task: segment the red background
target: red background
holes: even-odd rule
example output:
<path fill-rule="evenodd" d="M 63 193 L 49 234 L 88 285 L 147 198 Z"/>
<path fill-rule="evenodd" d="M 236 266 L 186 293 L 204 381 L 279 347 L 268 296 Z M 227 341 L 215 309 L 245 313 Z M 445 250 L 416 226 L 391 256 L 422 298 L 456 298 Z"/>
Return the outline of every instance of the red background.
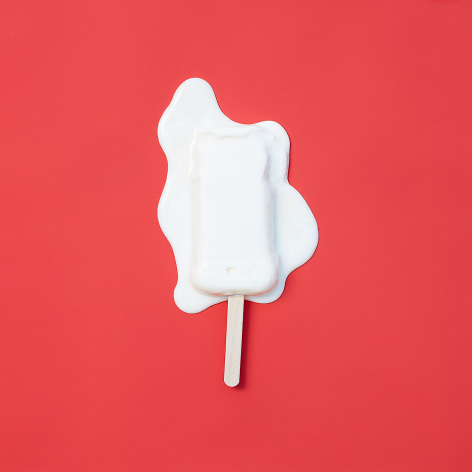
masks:
<path fill-rule="evenodd" d="M 1 268 L 0 283 L 0 472 L 107 471 L 436 471 L 472 471 L 471 239 L 472 5 L 466 1 L 234 1 L 1 1 L 0 21 L 1 44 L 0 141 Z M 178 311 L 173 301 L 176 272 L 172 251 L 157 223 L 156 208 L 168 167 L 156 136 L 157 123 L 179 83 L 195 75 L 211 82 L 224 112 L 233 120 L 249 123 L 268 119 L 280 122 L 292 137 L 290 180 L 311 205 L 320 227 L 320 244 L 312 260 L 289 277 L 282 299 L 270 305 L 246 304 L 241 387 L 232 390 L 223 384 L 226 304 L 220 304 L 194 316 Z"/>

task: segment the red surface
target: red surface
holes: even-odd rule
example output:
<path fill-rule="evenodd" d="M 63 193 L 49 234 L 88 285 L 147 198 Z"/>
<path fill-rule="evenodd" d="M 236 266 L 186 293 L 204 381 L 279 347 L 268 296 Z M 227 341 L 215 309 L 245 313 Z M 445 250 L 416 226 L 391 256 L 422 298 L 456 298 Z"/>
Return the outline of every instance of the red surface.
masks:
<path fill-rule="evenodd" d="M 419 0 L 375 2 L 277 1 L 65 1 L 1 1 L 0 183 L 2 230 L 0 234 L 0 472 L 284 471 L 445 471 L 472 471 L 472 343 L 471 224 L 472 3 L 460 0 L 455 2 Z M 195 75 L 212 83 L 223 111 L 236 121 L 253 122 L 269 119 L 282 123 L 292 138 L 290 180 L 311 205 L 320 226 L 320 244 L 313 259 L 290 276 L 282 299 L 270 305 L 246 304 L 242 385 L 234 390 L 223 385 L 226 305 L 220 304 L 196 316 L 179 312 L 171 298 L 177 275 L 171 250 L 158 225 L 155 212 L 166 174 L 166 161 L 156 138 L 157 122 L 180 82 Z"/>

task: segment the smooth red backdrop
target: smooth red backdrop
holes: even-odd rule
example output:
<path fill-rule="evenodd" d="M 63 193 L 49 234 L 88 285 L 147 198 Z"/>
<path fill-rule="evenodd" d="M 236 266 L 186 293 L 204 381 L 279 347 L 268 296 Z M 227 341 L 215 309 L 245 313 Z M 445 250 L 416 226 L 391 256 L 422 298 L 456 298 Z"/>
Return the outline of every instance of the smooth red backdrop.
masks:
<path fill-rule="evenodd" d="M 0 21 L 0 180 L 1 229 L 0 238 L 0 472 L 240 471 L 337 472 L 472 471 L 471 239 L 472 5 L 469 1 L 286 1 L 156 0 L 1 1 Z M 226 306 L 222 303 L 194 316 L 179 311 L 172 300 L 177 275 L 172 252 L 156 221 L 156 206 L 166 178 L 167 163 L 156 137 L 157 122 L 180 82 L 195 75 L 211 82 L 224 112 L 237 122 L 279 121 L 292 139 L 290 181 L 307 199 L 320 226 L 320 244 L 313 259 L 290 276 L 283 297 L 271 305 L 245 304 L 242 386 L 232 390 L 223 384 Z"/>

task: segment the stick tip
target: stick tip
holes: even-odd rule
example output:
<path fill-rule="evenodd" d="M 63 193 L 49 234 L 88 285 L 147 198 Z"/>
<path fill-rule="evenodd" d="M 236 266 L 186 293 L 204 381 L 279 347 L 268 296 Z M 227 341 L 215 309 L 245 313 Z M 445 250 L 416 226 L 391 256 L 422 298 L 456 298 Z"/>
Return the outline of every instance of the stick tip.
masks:
<path fill-rule="evenodd" d="M 238 385 L 239 383 L 239 375 L 237 378 L 233 378 L 225 376 L 224 378 L 224 382 L 227 386 L 232 387 L 234 387 Z"/>

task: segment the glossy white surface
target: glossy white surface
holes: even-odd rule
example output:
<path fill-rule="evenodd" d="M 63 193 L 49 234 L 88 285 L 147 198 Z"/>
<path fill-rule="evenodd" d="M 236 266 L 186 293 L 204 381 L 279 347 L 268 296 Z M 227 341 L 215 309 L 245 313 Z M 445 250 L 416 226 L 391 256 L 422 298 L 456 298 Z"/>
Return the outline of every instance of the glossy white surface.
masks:
<path fill-rule="evenodd" d="M 278 262 L 274 247 L 273 199 L 269 177 L 269 154 L 266 148 L 271 135 L 257 126 L 239 126 L 216 128 L 196 132 L 191 151 L 192 219 L 192 244 L 191 282 L 198 289 L 212 295 L 260 295 L 272 289 L 277 282 Z"/>
<path fill-rule="evenodd" d="M 244 294 L 247 300 L 262 303 L 272 302 L 282 294 L 286 278 L 289 273 L 307 261 L 313 255 L 318 239 L 318 230 L 314 216 L 303 198 L 287 181 L 288 162 L 290 142 L 286 132 L 279 124 L 269 121 L 248 125 L 239 124 L 226 117 L 219 108 L 213 91 L 209 84 L 201 79 L 189 79 L 179 87 L 159 123 L 158 132 L 159 141 L 168 159 L 168 176 L 158 207 L 159 224 L 174 250 L 178 273 L 178 279 L 174 294 L 176 305 L 185 312 L 195 313 L 224 300 L 231 294 Z"/>

